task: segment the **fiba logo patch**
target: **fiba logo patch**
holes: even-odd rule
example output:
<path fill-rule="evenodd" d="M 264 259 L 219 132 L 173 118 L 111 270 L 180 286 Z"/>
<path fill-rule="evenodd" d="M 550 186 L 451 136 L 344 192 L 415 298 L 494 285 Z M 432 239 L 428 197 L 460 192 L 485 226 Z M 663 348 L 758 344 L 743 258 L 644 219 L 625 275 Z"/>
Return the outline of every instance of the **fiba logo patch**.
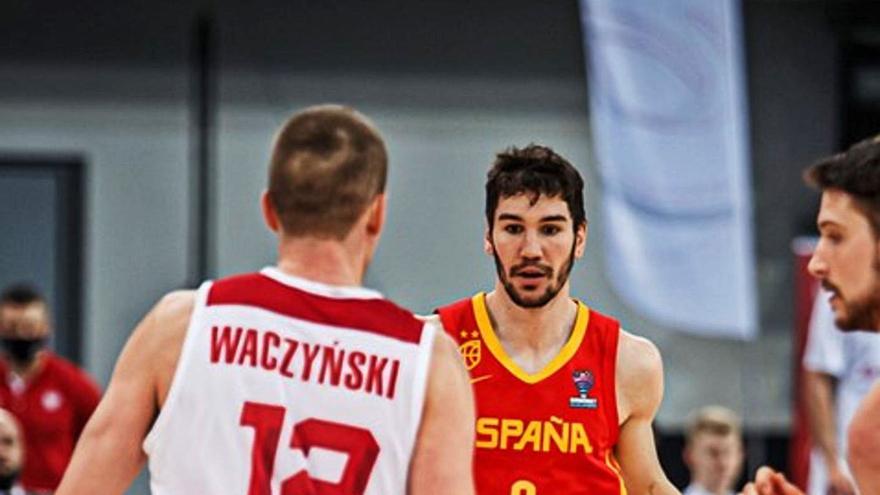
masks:
<path fill-rule="evenodd" d="M 481 342 L 479 338 L 479 333 L 475 331 L 468 332 L 463 330 L 460 334 L 461 339 L 468 339 L 469 336 L 471 340 L 465 340 L 459 347 L 459 351 L 462 357 L 467 370 L 469 371 L 476 367 L 481 360 L 481 353 L 482 349 Z"/>
<path fill-rule="evenodd" d="M 571 408 L 586 409 L 594 409 L 598 407 L 598 403 L 597 399 L 588 397 L 589 391 L 594 387 L 594 378 L 592 372 L 585 370 L 575 370 L 572 377 L 578 396 L 569 398 L 569 403 Z"/>

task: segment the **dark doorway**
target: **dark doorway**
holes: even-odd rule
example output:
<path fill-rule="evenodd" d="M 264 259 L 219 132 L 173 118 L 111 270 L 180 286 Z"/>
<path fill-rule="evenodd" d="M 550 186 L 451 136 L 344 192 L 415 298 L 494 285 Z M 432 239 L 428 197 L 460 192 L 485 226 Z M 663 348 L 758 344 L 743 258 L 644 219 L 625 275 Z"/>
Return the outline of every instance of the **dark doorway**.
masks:
<path fill-rule="evenodd" d="M 54 333 L 51 345 L 55 351 L 81 365 L 82 288 L 83 190 L 83 163 L 81 159 L 68 157 L 14 156 L 0 156 L 0 288 L 16 282 L 25 282 L 33 285 L 45 295 L 51 308 L 54 325 Z"/>

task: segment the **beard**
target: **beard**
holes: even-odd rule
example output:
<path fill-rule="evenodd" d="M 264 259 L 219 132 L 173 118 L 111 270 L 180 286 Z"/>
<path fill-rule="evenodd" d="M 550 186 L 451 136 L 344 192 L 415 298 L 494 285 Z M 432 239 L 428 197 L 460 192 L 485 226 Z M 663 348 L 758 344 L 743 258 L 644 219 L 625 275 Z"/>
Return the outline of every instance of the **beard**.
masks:
<path fill-rule="evenodd" d="M 554 299 L 568 280 L 574 261 L 575 244 L 573 244 L 568 258 L 554 278 L 553 268 L 537 262 L 527 262 L 512 266 L 508 271 L 505 268 L 493 248 L 493 256 L 498 276 L 509 298 L 518 306 L 524 308 L 541 308 Z M 526 268 L 540 269 L 551 282 L 543 293 L 535 299 L 528 299 L 516 289 L 510 279 Z"/>
<path fill-rule="evenodd" d="M 826 280 L 822 280 L 822 287 L 837 296 L 845 308 L 845 316 L 841 317 L 835 314 L 835 324 L 842 331 L 867 330 L 876 331 L 880 330 L 880 258 L 875 258 L 873 265 L 874 281 L 871 289 L 864 296 L 844 299 L 836 286 Z"/>

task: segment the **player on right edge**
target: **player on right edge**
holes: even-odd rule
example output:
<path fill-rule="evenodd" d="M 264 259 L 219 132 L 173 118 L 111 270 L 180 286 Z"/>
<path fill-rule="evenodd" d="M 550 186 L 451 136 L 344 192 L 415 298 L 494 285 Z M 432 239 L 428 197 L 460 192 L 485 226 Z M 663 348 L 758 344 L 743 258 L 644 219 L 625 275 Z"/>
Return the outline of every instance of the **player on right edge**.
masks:
<path fill-rule="evenodd" d="M 856 143 L 846 151 L 821 160 L 805 172 L 807 183 L 823 191 L 817 221 L 820 238 L 808 266 L 810 273 L 821 281 L 823 288 L 832 295 L 828 302 L 833 310 L 837 327 L 848 332 L 859 328 L 880 333 L 880 135 Z M 847 433 L 848 444 L 846 458 L 861 495 L 880 495 L 880 384 L 875 384 L 864 398 L 854 414 Z M 749 483 L 743 490 L 744 495 L 802 495 L 801 491 L 772 469 L 763 466 L 757 473 L 754 483 Z"/>
<path fill-rule="evenodd" d="M 514 148 L 499 154 L 488 175 L 486 187 L 486 220 L 485 252 L 495 259 L 497 274 L 495 289 L 441 308 L 437 311 L 447 332 L 457 339 L 473 384 L 477 408 L 475 467 L 476 491 L 482 495 L 537 495 L 678 494 L 658 463 L 651 425 L 662 398 L 662 365 L 659 353 L 651 342 L 621 330 L 618 322 L 593 310 L 569 295 L 569 274 L 575 259 L 583 255 L 588 230 L 583 205 L 583 180 L 571 164 L 547 147 L 533 145 L 520 149 Z"/>

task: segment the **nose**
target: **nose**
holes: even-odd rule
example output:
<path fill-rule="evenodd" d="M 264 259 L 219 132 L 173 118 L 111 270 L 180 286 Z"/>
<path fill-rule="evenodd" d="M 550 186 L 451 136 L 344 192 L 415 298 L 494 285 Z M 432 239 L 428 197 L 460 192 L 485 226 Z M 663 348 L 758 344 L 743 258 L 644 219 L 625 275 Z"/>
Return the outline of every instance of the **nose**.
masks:
<path fill-rule="evenodd" d="M 828 266 L 823 257 L 818 246 L 811 257 L 808 263 L 807 268 L 811 275 L 817 278 L 822 279 L 826 277 L 828 270 Z"/>
<path fill-rule="evenodd" d="M 526 232 L 523 241 L 521 252 L 521 256 L 524 258 L 540 258 L 542 253 L 541 245 L 536 232 Z"/>

